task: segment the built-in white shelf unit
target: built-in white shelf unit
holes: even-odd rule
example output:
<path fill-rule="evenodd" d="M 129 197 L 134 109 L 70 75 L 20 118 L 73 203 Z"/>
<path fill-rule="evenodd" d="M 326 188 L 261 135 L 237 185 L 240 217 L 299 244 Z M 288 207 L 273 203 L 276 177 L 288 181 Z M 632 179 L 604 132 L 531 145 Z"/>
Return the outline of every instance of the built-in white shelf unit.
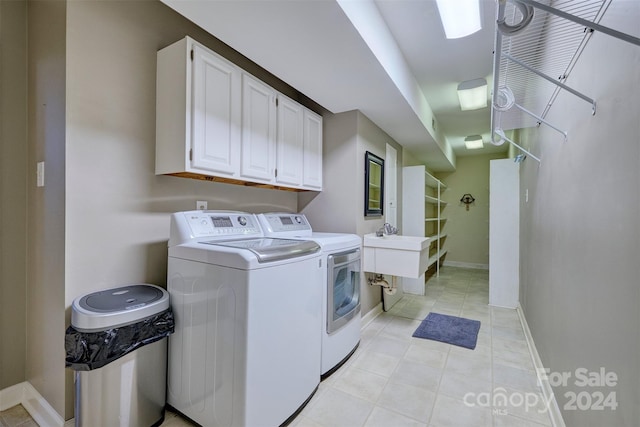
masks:
<path fill-rule="evenodd" d="M 429 173 L 424 165 L 403 167 L 403 218 L 401 234 L 405 235 L 430 237 L 429 268 L 435 265 L 437 275 L 439 275 L 440 261 L 447 251 L 443 244 L 447 233 L 442 232 L 447 219 L 442 216 L 442 211 L 446 204 L 442 199 L 442 194 L 446 189 L 446 185 Z M 425 275 L 417 279 L 403 278 L 403 287 L 405 292 L 415 294 L 423 295 L 425 291 Z"/>

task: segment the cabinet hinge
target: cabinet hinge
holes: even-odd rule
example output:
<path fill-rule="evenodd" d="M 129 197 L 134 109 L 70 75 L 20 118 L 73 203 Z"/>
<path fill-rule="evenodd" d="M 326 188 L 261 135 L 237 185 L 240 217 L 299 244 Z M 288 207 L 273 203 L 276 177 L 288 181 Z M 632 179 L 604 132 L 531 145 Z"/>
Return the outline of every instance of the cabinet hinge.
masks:
<path fill-rule="evenodd" d="M 278 107 L 278 98 L 276 98 L 275 101 L 276 107 Z"/>
<path fill-rule="evenodd" d="M 189 154 L 189 160 L 192 161 L 193 159 L 193 153 L 192 149 L 190 149 Z"/>
<path fill-rule="evenodd" d="M 275 170 L 275 176 L 277 179 L 277 167 Z"/>
<path fill-rule="evenodd" d="M 192 48 L 190 52 L 190 58 L 192 62 L 194 59 L 194 51 Z"/>

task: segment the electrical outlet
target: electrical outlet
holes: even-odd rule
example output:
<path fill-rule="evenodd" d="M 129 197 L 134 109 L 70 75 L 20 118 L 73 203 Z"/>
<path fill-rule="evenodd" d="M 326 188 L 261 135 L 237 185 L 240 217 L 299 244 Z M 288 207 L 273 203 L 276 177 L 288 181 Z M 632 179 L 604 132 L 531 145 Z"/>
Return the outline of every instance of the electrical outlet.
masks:
<path fill-rule="evenodd" d="M 208 202 L 206 201 L 196 201 L 196 209 L 199 210 L 207 210 L 208 208 Z"/>

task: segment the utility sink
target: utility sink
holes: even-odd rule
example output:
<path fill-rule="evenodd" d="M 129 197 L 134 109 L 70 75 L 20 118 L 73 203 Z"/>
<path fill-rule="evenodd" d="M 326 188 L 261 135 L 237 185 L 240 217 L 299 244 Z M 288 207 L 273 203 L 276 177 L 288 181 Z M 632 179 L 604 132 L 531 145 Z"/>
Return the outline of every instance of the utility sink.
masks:
<path fill-rule="evenodd" d="M 363 270 L 369 272 L 403 277 L 418 278 L 427 270 L 429 258 L 429 247 L 432 240 L 427 237 L 392 235 L 386 235 L 379 237 L 372 233 L 364 236 L 363 243 Z"/>

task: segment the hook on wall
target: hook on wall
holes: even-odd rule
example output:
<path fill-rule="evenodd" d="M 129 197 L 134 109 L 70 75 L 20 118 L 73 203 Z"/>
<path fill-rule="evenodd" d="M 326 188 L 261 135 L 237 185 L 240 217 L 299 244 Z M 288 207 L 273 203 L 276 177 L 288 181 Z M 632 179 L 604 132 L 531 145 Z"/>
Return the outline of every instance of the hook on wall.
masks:
<path fill-rule="evenodd" d="M 475 202 L 475 199 L 471 194 L 465 193 L 460 200 L 461 203 L 465 204 L 467 212 L 469 210 L 469 206 Z"/>

